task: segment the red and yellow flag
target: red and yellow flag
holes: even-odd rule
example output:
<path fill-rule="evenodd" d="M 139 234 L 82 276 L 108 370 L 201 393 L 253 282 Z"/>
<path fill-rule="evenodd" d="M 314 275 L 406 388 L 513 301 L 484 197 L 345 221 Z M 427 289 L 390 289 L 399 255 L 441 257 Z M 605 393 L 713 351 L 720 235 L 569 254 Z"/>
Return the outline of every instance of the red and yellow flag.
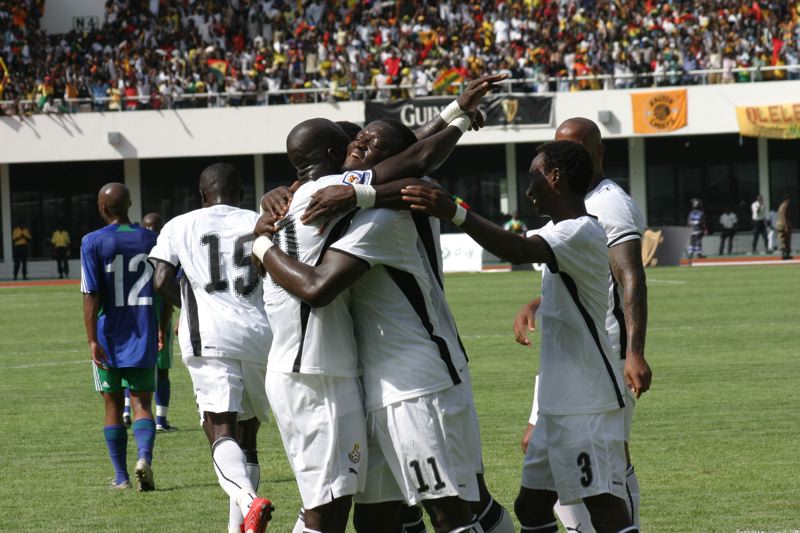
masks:
<path fill-rule="evenodd" d="M 635 133 L 649 134 L 660 133 L 681 129 L 687 125 L 687 89 L 665 91 L 633 93 L 631 97 L 633 116 L 633 129 Z"/>

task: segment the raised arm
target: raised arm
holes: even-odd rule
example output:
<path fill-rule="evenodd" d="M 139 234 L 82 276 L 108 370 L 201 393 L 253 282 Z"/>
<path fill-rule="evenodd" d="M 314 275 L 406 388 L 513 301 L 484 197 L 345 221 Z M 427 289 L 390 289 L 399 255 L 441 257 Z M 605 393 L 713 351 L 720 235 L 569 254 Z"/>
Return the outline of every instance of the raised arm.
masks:
<path fill-rule="evenodd" d="M 469 210 L 460 227 L 479 244 L 491 253 L 514 264 L 529 263 L 539 263 L 554 264 L 555 259 L 549 246 L 544 239 L 538 236 L 527 238 L 505 230 Z M 444 220 L 453 220 L 457 210 L 456 205 L 451 195 L 442 189 L 428 186 L 411 186 L 402 190 L 402 197 L 403 201 L 410 203 L 412 211 L 420 211 Z"/>
<path fill-rule="evenodd" d="M 267 237 L 260 237 L 254 244 L 253 253 L 261 262 L 274 281 L 288 292 L 306 302 L 313 307 L 321 307 L 327 305 L 342 291 L 351 285 L 368 270 L 368 266 L 362 261 L 330 249 L 325 255 L 322 263 L 317 266 L 309 265 L 290 257 L 277 246 L 269 245 Z"/>
<path fill-rule="evenodd" d="M 181 307 L 181 301 L 180 288 L 177 279 L 177 267 L 165 261 L 155 260 L 154 287 L 158 293 L 166 299 L 172 305 L 179 308 Z"/>
<path fill-rule="evenodd" d="M 648 316 L 646 278 L 641 259 L 641 240 L 635 239 L 613 246 L 609 251 L 611 269 L 615 279 L 622 285 L 624 292 L 624 313 L 627 347 L 624 374 L 626 382 L 637 398 L 649 389 L 652 378 L 652 372 L 644 357 L 647 320 Z"/>

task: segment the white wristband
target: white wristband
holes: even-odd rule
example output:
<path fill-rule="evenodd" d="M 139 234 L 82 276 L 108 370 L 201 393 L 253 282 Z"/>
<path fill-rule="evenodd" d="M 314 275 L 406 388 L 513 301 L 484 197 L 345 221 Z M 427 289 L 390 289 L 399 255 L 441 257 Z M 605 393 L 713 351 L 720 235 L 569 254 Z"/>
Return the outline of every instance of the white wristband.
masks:
<path fill-rule="evenodd" d="M 370 185 L 355 184 L 353 186 L 356 196 L 356 206 L 362 208 L 370 208 L 374 207 L 376 199 L 376 191 L 374 187 Z"/>
<path fill-rule="evenodd" d="M 467 210 L 462 206 L 456 203 L 456 211 L 454 215 L 451 220 L 455 225 L 460 226 L 465 222 L 467 215 Z"/>
<path fill-rule="evenodd" d="M 462 115 L 449 123 L 449 126 L 454 126 L 461 130 L 462 134 L 468 130 L 471 125 L 471 120 L 467 115 Z"/>
<path fill-rule="evenodd" d="M 453 100 L 440 114 L 440 118 L 448 124 L 453 123 L 451 122 L 465 113 L 458 104 L 457 100 Z"/>
<path fill-rule="evenodd" d="M 264 255 L 274 244 L 270 238 L 264 235 L 260 236 L 254 241 L 252 249 L 252 253 L 258 260 L 263 262 Z"/>

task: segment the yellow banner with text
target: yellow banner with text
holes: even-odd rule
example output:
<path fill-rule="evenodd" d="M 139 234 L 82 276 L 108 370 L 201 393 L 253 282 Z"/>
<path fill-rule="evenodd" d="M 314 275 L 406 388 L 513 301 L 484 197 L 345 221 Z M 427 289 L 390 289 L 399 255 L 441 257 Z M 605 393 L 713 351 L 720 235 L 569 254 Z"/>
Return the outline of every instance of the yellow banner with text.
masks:
<path fill-rule="evenodd" d="M 780 104 L 764 106 L 737 106 L 736 110 L 740 133 L 743 136 L 776 139 L 800 139 L 800 102 L 791 104 Z"/>

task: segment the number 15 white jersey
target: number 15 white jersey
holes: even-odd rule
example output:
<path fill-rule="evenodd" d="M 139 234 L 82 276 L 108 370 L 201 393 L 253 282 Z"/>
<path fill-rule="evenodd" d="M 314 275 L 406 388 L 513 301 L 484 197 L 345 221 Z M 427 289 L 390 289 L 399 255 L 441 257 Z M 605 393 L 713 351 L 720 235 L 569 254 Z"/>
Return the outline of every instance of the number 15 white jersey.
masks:
<path fill-rule="evenodd" d="M 164 226 L 150 255 L 151 259 L 167 262 L 183 269 L 184 277 L 181 281 L 182 311 L 179 329 L 179 341 L 184 359 L 201 356 L 224 357 L 265 363 L 272 336 L 263 303 L 263 282 L 251 261 L 252 244 L 255 239 L 253 232 L 258 216 L 255 212 L 221 204 L 210 207 L 198 209 L 172 219 Z"/>

